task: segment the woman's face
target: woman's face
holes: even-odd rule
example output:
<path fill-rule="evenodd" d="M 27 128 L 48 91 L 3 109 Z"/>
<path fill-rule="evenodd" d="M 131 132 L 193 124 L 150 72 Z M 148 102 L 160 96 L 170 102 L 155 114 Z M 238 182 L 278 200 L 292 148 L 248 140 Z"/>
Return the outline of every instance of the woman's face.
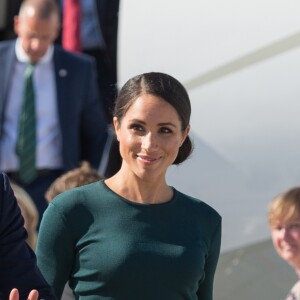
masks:
<path fill-rule="evenodd" d="M 159 97 L 153 95 L 145 94 L 138 97 L 123 117 L 120 124 L 114 117 L 114 123 L 116 134 L 120 144 L 120 152 L 123 159 L 122 168 L 127 168 L 129 173 L 141 178 L 156 179 L 160 178 L 160 176 L 164 177 L 168 167 L 173 163 L 177 156 L 179 149 L 187 135 L 189 131 L 189 126 L 183 133 L 181 123 L 178 113 L 170 104 Z"/>
<path fill-rule="evenodd" d="M 300 272 L 300 214 L 286 220 L 279 220 L 271 226 L 272 238 L 274 246 L 280 256 L 289 263 Z"/>

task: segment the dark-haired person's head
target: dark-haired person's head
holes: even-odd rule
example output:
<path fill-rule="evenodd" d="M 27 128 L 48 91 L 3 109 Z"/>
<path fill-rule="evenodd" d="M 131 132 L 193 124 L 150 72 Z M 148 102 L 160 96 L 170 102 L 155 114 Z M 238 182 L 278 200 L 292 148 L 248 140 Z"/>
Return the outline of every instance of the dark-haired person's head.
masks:
<path fill-rule="evenodd" d="M 179 164 L 186 160 L 190 155 L 192 153 L 193 147 L 191 140 L 188 134 L 190 127 L 191 106 L 189 97 L 187 92 L 183 85 L 176 79 L 168 74 L 157 72 L 149 72 L 134 77 L 128 80 L 121 89 L 115 103 L 114 113 L 114 117 L 117 123 L 121 123 L 124 116 L 132 106 L 141 96 L 150 95 L 154 96 L 158 99 L 162 99 L 174 108 L 179 118 L 181 125 L 181 130 L 184 136 L 183 141 L 180 146 L 176 157 L 173 162 L 173 164 Z"/>

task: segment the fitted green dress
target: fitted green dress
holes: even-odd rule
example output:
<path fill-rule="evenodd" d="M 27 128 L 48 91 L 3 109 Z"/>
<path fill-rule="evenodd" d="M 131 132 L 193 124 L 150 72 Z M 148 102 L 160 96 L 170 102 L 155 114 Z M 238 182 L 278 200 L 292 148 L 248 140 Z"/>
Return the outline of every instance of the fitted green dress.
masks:
<path fill-rule="evenodd" d="M 56 295 L 60 298 L 65 284 L 69 279 L 70 287 L 74 292 L 76 299 L 169 300 L 190 299 L 213 300 L 213 279 L 220 251 L 221 233 L 221 218 L 217 212 L 205 203 L 201 201 L 174 190 L 173 198 L 168 202 L 160 204 L 141 204 L 126 200 L 109 189 L 101 179 L 101 181 L 67 191 L 61 194 L 54 199 L 45 212 L 40 229 L 37 250 L 38 265 L 49 284 L 53 286 Z"/>

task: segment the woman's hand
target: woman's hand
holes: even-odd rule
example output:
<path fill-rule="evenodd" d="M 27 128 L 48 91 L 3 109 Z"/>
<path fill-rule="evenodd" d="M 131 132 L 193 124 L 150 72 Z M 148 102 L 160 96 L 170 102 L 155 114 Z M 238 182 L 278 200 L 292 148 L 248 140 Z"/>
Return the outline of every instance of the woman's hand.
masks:
<path fill-rule="evenodd" d="M 18 289 L 14 288 L 15 289 L 12 289 L 10 293 L 9 300 L 19 300 L 19 294 Z M 39 294 L 37 290 L 31 290 L 31 291 L 28 296 L 28 300 L 38 300 L 38 298 Z"/>

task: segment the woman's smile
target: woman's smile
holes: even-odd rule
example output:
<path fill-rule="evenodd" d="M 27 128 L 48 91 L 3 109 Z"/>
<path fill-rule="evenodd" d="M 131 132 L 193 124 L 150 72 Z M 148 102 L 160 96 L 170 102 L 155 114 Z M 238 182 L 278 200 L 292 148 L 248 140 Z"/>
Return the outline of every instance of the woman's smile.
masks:
<path fill-rule="evenodd" d="M 159 157 L 157 158 L 144 155 L 137 155 L 137 158 L 143 162 L 146 163 L 152 163 L 156 162 L 161 158 Z"/>
<path fill-rule="evenodd" d="M 130 107 L 120 122 L 115 117 L 114 122 L 117 137 L 120 142 L 120 152 L 124 163 L 122 167 L 126 169 L 126 174 L 134 174 L 139 177 L 149 176 L 156 180 L 160 176 L 164 176 L 169 166 L 173 163 L 177 156 L 180 147 L 186 136 L 187 132 L 182 130 L 182 125 L 177 111 L 167 102 L 161 98 L 153 95 L 144 94 L 135 100 L 134 104 Z"/>

